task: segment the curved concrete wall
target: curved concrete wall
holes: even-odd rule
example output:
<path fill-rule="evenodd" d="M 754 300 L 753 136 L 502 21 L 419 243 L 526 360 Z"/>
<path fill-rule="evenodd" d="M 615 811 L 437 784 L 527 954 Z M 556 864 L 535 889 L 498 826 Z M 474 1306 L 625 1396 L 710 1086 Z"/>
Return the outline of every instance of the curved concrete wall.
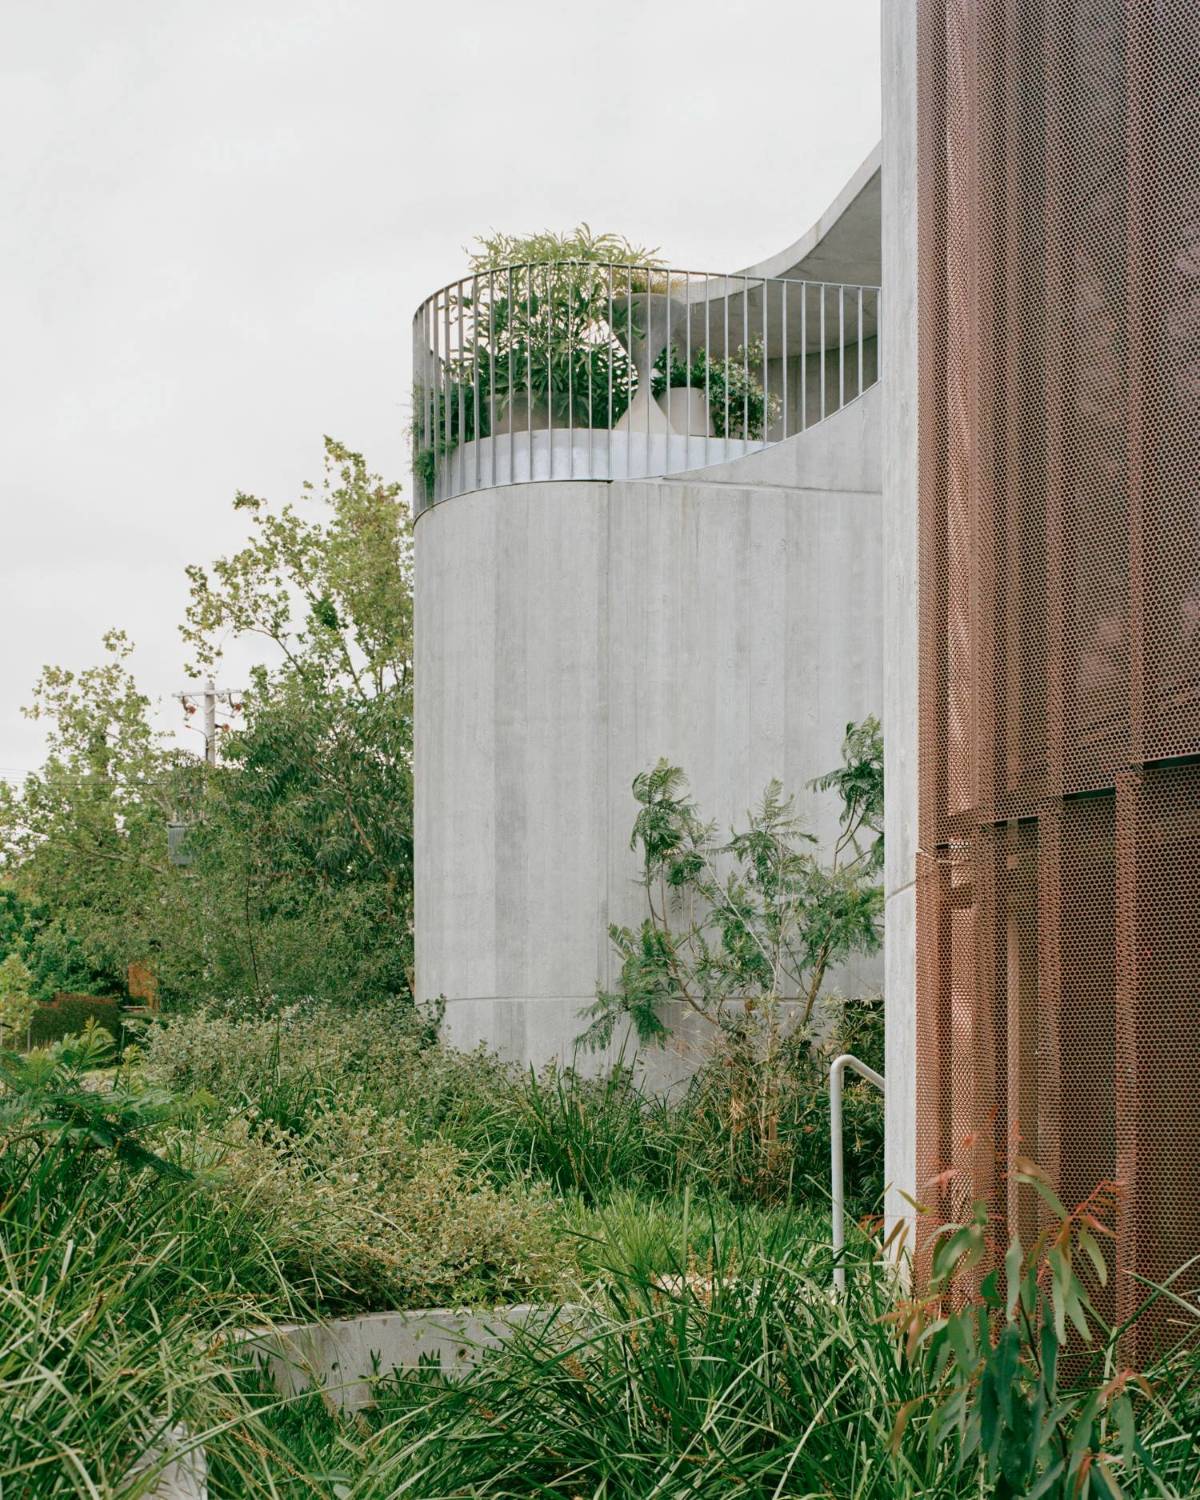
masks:
<path fill-rule="evenodd" d="M 827 840 L 836 826 L 835 808 L 803 790 L 806 780 L 835 764 L 845 723 L 882 709 L 880 482 L 878 389 L 817 427 L 735 464 L 669 481 L 551 482 L 480 491 L 447 500 L 423 514 L 416 527 L 416 909 L 418 993 L 447 998 L 445 1034 L 459 1046 L 483 1043 L 525 1063 L 572 1055 L 581 1010 L 615 977 L 607 924 L 642 919 L 629 833 L 635 809 L 629 786 L 635 774 L 664 755 L 687 771 L 700 806 L 727 828 L 777 776 L 797 798 L 814 831 Z M 879 988 L 877 964 L 840 977 L 843 989 Z"/>

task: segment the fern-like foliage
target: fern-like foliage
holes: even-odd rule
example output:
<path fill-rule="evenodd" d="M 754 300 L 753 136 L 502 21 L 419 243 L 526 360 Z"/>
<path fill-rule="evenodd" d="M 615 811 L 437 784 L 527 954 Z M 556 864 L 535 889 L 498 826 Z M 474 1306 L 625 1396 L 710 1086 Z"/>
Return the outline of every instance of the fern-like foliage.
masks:
<path fill-rule="evenodd" d="M 110 1084 L 102 1073 L 115 1059 L 115 1044 L 109 1032 L 90 1020 L 82 1033 L 24 1055 L 10 1051 L 0 1051 L 0 1138 L 5 1150 L 59 1146 L 107 1152 L 134 1170 L 148 1169 L 163 1177 L 186 1181 L 192 1174 L 148 1147 L 146 1137 L 158 1126 L 178 1119 L 185 1111 L 204 1102 L 198 1098 L 186 1101 L 164 1089 L 130 1086 L 118 1077 Z"/>

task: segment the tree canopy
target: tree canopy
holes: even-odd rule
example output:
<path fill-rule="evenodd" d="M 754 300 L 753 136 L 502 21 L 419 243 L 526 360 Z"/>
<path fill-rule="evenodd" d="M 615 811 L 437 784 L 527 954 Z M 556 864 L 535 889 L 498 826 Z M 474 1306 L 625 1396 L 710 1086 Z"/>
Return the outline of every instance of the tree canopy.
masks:
<path fill-rule="evenodd" d="M 326 438 L 322 482 L 305 486 L 299 503 L 278 504 L 240 493 L 233 504 L 249 521 L 248 541 L 236 553 L 187 569 L 188 594 L 182 632 L 196 676 L 217 673 L 230 638 L 260 639 L 264 652 L 239 697 L 240 721 L 222 734 L 216 767 L 174 746 L 154 725 L 151 706 L 129 671 L 130 642 L 118 631 L 105 635 L 102 663 L 78 674 L 48 666 L 39 680 L 28 712 L 49 725 L 47 763 L 20 788 L 0 790 L 0 820 L 5 882 L 0 888 L 0 950 L 16 952 L 28 964 L 38 995 L 62 988 L 119 991 L 130 963 L 146 964 L 170 997 L 322 998 L 350 999 L 409 992 L 412 948 L 412 545 L 410 516 L 399 486 L 369 472 L 363 457 Z M 188 864 L 172 864 L 167 848 L 169 823 L 185 826 Z"/>

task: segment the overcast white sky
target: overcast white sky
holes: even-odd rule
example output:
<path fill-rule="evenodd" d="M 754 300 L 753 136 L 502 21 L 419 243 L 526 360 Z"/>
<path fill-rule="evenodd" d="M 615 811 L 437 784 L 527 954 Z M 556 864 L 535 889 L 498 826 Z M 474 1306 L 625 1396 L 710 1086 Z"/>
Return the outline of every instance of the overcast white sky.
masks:
<path fill-rule="evenodd" d="M 660 248 L 671 263 L 724 271 L 752 263 L 791 242 L 814 220 L 879 138 L 879 0 L 649 0 L 637 6 L 538 0 L 327 0 L 5 0 L 0 10 L 0 406 L 6 448 L 0 471 L 0 775 L 37 765 L 42 731 L 19 713 L 44 662 L 83 667 L 98 658 L 101 632 L 120 625 L 137 641 L 136 669 L 144 690 L 159 698 L 182 686 L 183 566 L 234 548 L 244 532 L 229 503 L 237 488 L 286 499 L 319 470 L 323 432 L 361 449 L 378 471 L 405 479 L 410 316 L 423 295 L 460 273 L 463 247 L 479 230 L 565 228 L 581 220 Z M 167 697 L 162 722 L 179 722 Z"/>

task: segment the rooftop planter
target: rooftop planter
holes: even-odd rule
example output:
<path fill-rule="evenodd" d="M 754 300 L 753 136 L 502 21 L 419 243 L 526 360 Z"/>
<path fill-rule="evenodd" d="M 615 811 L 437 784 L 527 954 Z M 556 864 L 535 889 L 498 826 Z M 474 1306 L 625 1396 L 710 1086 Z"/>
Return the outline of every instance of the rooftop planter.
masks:
<path fill-rule="evenodd" d="M 581 256 L 491 264 L 481 256 L 470 275 L 437 291 L 420 306 L 414 320 L 413 450 L 419 508 L 468 490 L 533 480 L 654 477 L 723 462 L 801 431 L 861 394 L 876 379 L 877 288 L 674 270 L 648 258 L 638 261 Z M 515 242 L 492 242 L 501 253 Z"/>

